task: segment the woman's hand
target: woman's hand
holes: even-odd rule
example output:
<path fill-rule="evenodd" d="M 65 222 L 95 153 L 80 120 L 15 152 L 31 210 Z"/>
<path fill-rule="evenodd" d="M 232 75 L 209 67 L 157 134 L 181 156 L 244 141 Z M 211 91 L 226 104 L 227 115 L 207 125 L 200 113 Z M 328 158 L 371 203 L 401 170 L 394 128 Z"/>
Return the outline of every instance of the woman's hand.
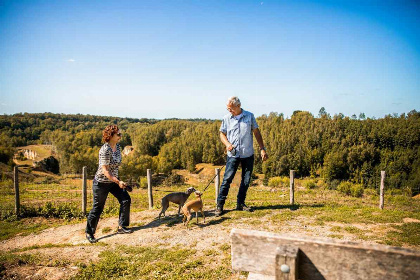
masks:
<path fill-rule="evenodd" d="M 125 182 L 121 181 L 119 181 L 119 184 L 118 184 L 120 188 L 125 189 L 127 185 Z"/>

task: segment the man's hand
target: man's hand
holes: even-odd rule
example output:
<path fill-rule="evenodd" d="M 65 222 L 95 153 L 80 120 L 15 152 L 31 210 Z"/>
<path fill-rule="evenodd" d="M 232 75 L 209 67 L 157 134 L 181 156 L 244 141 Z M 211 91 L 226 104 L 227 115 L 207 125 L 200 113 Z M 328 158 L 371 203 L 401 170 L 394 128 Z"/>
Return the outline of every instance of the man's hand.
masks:
<path fill-rule="evenodd" d="M 263 161 L 266 161 L 268 159 L 268 155 L 264 149 L 261 149 L 261 157 Z"/>
<path fill-rule="evenodd" d="M 227 147 L 227 151 L 232 151 L 234 148 L 232 144 L 229 144 Z"/>

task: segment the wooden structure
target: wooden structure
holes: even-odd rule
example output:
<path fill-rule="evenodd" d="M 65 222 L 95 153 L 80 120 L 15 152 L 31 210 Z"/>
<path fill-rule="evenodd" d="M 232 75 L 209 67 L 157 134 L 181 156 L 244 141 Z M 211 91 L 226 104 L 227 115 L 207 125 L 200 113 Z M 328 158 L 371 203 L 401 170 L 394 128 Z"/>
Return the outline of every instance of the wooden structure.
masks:
<path fill-rule="evenodd" d="M 82 170 L 82 212 L 86 217 L 87 211 L 87 168 L 85 165 Z"/>
<path fill-rule="evenodd" d="M 294 203 L 294 182 L 295 174 L 295 170 L 290 170 L 290 204 L 293 205 Z"/>
<path fill-rule="evenodd" d="M 149 209 L 153 209 L 153 201 L 152 184 L 152 173 L 151 169 L 147 169 L 147 177 L 148 189 L 148 193 Z"/>
<path fill-rule="evenodd" d="M 420 251 L 380 245 L 371 245 L 324 238 L 314 238 L 282 235 L 266 232 L 237 229 L 233 229 L 231 233 L 232 251 L 232 269 L 239 271 L 249 271 L 248 280 L 264 279 L 301 280 L 309 279 L 313 280 L 330 279 L 334 280 L 339 279 L 345 280 L 370 279 L 420 279 Z"/>

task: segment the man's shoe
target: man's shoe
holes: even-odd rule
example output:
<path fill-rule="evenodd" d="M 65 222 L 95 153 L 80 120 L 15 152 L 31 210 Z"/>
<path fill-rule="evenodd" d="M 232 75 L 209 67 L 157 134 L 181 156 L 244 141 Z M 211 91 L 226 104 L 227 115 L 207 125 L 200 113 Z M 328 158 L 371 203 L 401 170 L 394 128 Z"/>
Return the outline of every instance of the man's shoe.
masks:
<path fill-rule="evenodd" d="M 215 216 L 217 217 L 222 215 L 223 213 L 223 206 L 217 206 L 215 212 Z"/>
<path fill-rule="evenodd" d="M 242 211 L 253 212 L 254 210 L 250 207 L 249 207 L 245 204 L 239 204 L 238 206 L 237 204 L 236 210 L 238 211 Z"/>
<path fill-rule="evenodd" d="M 93 234 L 87 233 L 86 232 L 86 237 L 89 242 L 92 243 L 96 243 L 97 241 L 97 239 L 95 238 Z"/>
<path fill-rule="evenodd" d="M 118 234 L 129 234 L 133 233 L 133 230 L 131 229 L 125 228 L 127 227 L 119 227 L 117 231 Z"/>

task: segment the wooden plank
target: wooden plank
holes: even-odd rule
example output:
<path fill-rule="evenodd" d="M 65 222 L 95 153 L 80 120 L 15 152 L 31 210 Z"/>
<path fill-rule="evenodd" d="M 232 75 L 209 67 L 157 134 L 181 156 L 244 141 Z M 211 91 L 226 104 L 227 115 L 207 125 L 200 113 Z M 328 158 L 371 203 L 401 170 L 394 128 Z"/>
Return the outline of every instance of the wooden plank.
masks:
<path fill-rule="evenodd" d="M 295 246 L 299 248 L 298 257 L 298 275 L 301 280 L 310 279 L 314 280 L 323 279 L 341 279 L 345 280 L 366 279 L 420 279 L 420 251 L 380 245 L 374 245 L 323 238 L 311 238 L 292 235 L 282 235 L 266 232 L 237 229 L 233 229 L 231 233 L 232 249 L 232 269 L 240 271 L 248 271 L 256 274 L 275 275 L 276 267 L 276 254 L 278 246 Z"/>

